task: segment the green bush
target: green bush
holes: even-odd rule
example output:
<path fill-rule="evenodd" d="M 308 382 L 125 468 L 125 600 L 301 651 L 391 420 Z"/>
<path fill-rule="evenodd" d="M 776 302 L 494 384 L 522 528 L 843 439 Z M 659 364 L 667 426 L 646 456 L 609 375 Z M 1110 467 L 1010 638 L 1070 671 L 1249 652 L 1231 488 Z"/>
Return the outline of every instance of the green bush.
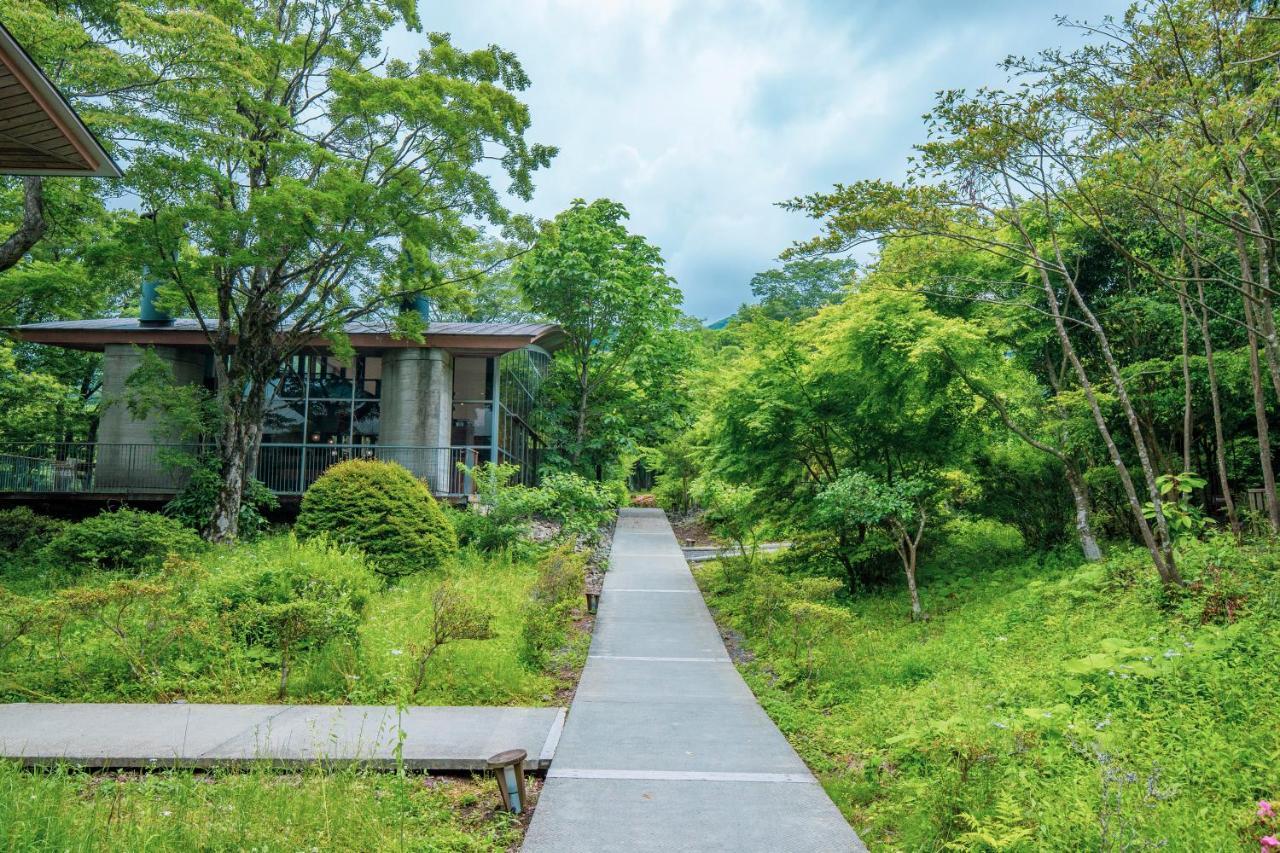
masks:
<path fill-rule="evenodd" d="M 942 541 L 936 548 L 931 562 L 948 569 L 979 569 L 1011 560 L 1024 554 L 1026 549 L 1023 535 L 1017 527 L 989 518 L 955 517 L 947 521 L 942 530 Z"/>
<path fill-rule="evenodd" d="M 41 560 L 48 565 L 75 570 L 94 569 L 140 572 L 159 570 L 169 555 L 189 556 L 198 552 L 203 544 L 197 536 L 176 520 L 159 514 L 123 508 L 115 511 L 108 511 L 67 527 L 40 551 Z"/>
<path fill-rule="evenodd" d="M 520 659 L 528 667 L 534 669 L 545 668 L 553 652 L 565 643 L 575 604 L 580 600 L 585 588 L 585 571 L 587 555 L 564 547 L 549 553 L 538 565 L 538 576 L 531 589 L 529 599 L 524 609 L 521 636 Z"/>
<path fill-rule="evenodd" d="M 64 530 L 69 525 L 66 521 L 38 514 L 26 506 L 0 510 L 0 552 L 20 554 L 29 553 L 46 544 Z"/>
<path fill-rule="evenodd" d="M 368 555 L 375 571 L 392 578 L 437 568 L 458 551 L 457 537 L 451 523 L 424 483 L 418 480 L 404 467 L 392 462 L 352 460 L 330 467 L 304 494 L 295 528 L 300 538 L 326 537 L 337 543 L 354 545 Z"/>
<path fill-rule="evenodd" d="M 495 465 L 487 462 L 481 465 L 462 468 L 477 486 L 478 506 L 451 513 L 460 543 L 488 552 L 514 548 L 527 541 L 530 526 L 534 518 L 547 508 L 550 495 L 542 489 L 534 489 L 512 482 L 519 471 L 518 465 L 506 464 Z"/>
<path fill-rule="evenodd" d="M 594 537 L 598 530 L 610 522 L 620 502 L 619 492 L 609 484 L 593 482 L 573 472 L 550 472 L 544 476 L 540 488 L 544 495 L 545 508 L 543 512 L 549 518 L 561 524 L 563 536 Z"/>
<path fill-rule="evenodd" d="M 273 541 L 269 546 L 236 552 L 209 581 L 201 594 L 212 610 L 224 619 L 233 636 L 246 646 L 270 649 L 278 656 L 280 669 L 279 698 L 286 696 L 289 675 L 297 653 L 321 647 L 336 639 L 355 645 L 362 617 L 378 584 L 362 553 L 317 540 L 300 543 L 292 538 Z"/>
<path fill-rule="evenodd" d="M 195 464 L 188 482 L 178 494 L 164 506 L 165 513 L 195 530 L 201 530 L 212 515 L 222 479 L 217 459 L 207 456 Z M 239 512 L 238 531 L 241 538 L 252 538 L 265 530 L 268 524 L 263 512 L 277 508 L 279 504 L 273 492 L 255 478 L 250 477 Z"/>

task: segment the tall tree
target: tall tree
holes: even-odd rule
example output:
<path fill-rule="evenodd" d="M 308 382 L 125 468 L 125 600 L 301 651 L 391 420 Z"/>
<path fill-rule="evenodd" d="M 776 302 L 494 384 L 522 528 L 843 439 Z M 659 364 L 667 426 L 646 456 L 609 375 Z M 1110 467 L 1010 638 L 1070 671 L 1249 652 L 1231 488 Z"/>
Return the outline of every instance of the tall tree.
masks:
<path fill-rule="evenodd" d="M 599 405 L 627 380 L 627 367 L 643 353 L 654 354 L 655 339 L 671 330 L 679 317 L 681 294 L 665 271 L 658 249 L 625 227 L 629 214 L 622 204 L 603 198 L 589 204 L 579 199 L 545 226 L 534 249 L 518 262 L 514 276 L 533 311 L 562 325 L 568 341 L 555 357 L 568 391 L 564 446 L 558 449 L 572 467 L 581 467 L 588 460 L 589 426 L 594 419 L 607 418 L 617 413 Z"/>
<path fill-rule="evenodd" d="M 771 319 L 798 321 L 814 314 L 826 305 L 838 302 L 852 285 L 858 266 L 854 259 L 834 257 L 799 258 L 786 262 L 780 267 L 757 273 L 750 282 L 752 293 L 759 301 L 759 310 Z"/>
<path fill-rule="evenodd" d="M 168 306 L 194 314 L 215 355 L 218 411 L 217 445 L 222 485 L 204 534 L 215 542 L 235 538 L 241 498 L 256 464 L 267 385 L 290 355 L 320 336 L 342 351 L 344 324 L 471 275 L 469 247 L 479 239 L 483 222 L 510 230 L 522 224 L 506 210 L 494 179 L 496 163 L 515 197 L 530 198 L 533 172 L 548 163 L 555 150 L 525 141 L 531 117 L 516 95 L 530 83 L 513 55 L 496 47 L 468 52 L 455 48 L 445 34 L 431 34 L 413 60 L 388 59 L 382 37 L 393 26 L 421 29 L 414 3 L 402 0 L 350 3 L 343 0 L 237 0 L 218 4 L 213 14 L 180 6 L 159 9 L 142 23 L 130 46 L 160 82 L 141 103 L 115 101 L 140 141 L 128 151 L 128 180 L 147 212 L 131 235 L 139 260 L 163 280 L 162 298 Z M 407 314 L 401 331 L 412 336 L 422 330 Z"/>

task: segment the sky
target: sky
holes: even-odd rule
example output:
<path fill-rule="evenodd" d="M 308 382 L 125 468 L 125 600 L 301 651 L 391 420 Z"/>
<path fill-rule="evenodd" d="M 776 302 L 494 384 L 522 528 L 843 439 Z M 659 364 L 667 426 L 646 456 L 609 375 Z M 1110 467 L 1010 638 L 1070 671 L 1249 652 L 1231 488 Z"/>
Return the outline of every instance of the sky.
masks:
<path fill-rule="evenodd" d="M 938 90 L 1002 84 L 1007 78 L 996 64 L 1008 54 L 1026 55 L 1049 46 L 1073 47 L 1082 41 L 1079 32 L 1056 25 L 1056 12 L 1093 20 L 1123 13 L 1123 0 L 898 0 L 420 0 L 423 29 L 451 33 L 456 46 L 475 49 L 494 43 L 516 54 L 533 83 L 522 95 L 532 114 L 531 140 L 561 149 L 551 166 L 535 175 L 537 190 L 531 203 L 513 202 L 512 208 L 549 219 L 577 198 L 611 197 L 630 209 L 632 229 L 658 246 L 685 296 L 685 311 L 708 322 L 725 317 L 750 298 L 751 275 L 777 265 L 777 255 L 789 245 L 816 233 L 816 223 L 776 207 L 780 201 L 862 178 L 901 178 L 913 144 L 923 140 L 922 118 Z M 422 36 L 403 32 L 392 35 L 391 52 L 410 57 Z"/>

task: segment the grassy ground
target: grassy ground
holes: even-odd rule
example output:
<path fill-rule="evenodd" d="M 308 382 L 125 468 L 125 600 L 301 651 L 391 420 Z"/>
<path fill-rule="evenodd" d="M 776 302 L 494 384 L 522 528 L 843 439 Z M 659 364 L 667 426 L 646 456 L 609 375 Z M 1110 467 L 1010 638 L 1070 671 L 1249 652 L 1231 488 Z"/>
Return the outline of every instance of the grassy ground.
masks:
<path fill-rule="evenodd" d="M 339 640 L 298 653 L 289 682 L 288 702 L 520 705 L 556 704 L 558 694 L 574 684 L 590 638 L 584 631 L 571 631 L 568 643 L 547 667 L 530 667 L 520 660 L 521 632 L 530 589 L 537 576 L 537 555 L 519 559 L 464 550 L 445 570 L 410 576 L 390 586 L 379 586 L 369 602 L 355 641 Z M 114 607 L 45 619 L 35 630 L 0 648 L 0 701 L 173 701 L 250 703 L 278 701 L 279 656 L 268 647 L 248 647 L 234 640 L 199 603 L 201 587 L 233 563 L 280 560 L 293 545 L 286 536 L 275 536 L 254 544 L 215 549 L 201 556 L 186 578 L 176 581 L 174 593 L 160 600 L 135 602 L 119 616 L 126 638 L 114 632 L 118 614 Z M 492 616 L 493 638 L 445 644 L 431 656 L 421 690 L 412 694 L 414 648 L 431 637 L 434 592 L 446 581 Z M 98 590 L 119 579 L 106 571 L 65 578 L 46 571 L 25 571 L 20 568 L 0 573 L 0 596 L 7 590 L 40 602 L 70 587 Z M 169 634 L 147 647 L 145 674 L 129 662 L 145 638 Z M 0 608 L 0 642 L 14 622 L 14 614 Z"/>
<path fill-rule="evenodd" d="M 1240 548 L 1221 542 L 1193 546 L 1183 556 L 1183 571 L 1194 582 L 1187 592 L 1169 597 L 1151 580 L 1140 555 L 1115 557 L 1106 566 L 1081 566 L 1071 557 L 1037 557 L 998 565 L 932 567 L 923 578 L 922 593 L 930 621 L 911 623 L 903 590 L 890 589 L 835 603 L 832 612 L 761 602 L 753 584 L 713 564 L 697 569 L 722 624 L 743 634 L 744 674 L 762 702 L 873 850 L 943 850 L 1258 850 L 1259 838 L 1276 830 L 1256 816 L 1257 801 L 1280 796 L 1280 585 L 1280 551 L 1264 547 Z"/>
<path fill-rule="evenodd" d="M 488 851 L 516 849 L 524 829 L 518 819 L 494 809 L 496 794 L 492 782 L 427 776 L 362 773 L 351 771 L 278 775 L 265 772 L 214 774 L 163 772 L 138 775 L 89 775 L 66 769 L 28 772 L 0 761 L 0 850 L 96 851 L 241 850 L 271 851 L 338 850 Z"/>
<path fill-rule="evenodd" d="M 281 774 L 264 771 L 204 773 L 86 774 L 72 768 L 26 771 L 0 761 L 0 850 L 513 850 L 519 846 L 524 824 L 497 810 L 497 792 L 492 781 L 346 770 Z M 86 605 L 73 612 L 47 605 L 70 592 L 78 602 L 111 590 L 121 574 L 103 571 L 64 575 L 45 566 L 0 565 L 0 701 L 278 702 L 279 654 L 270 645 L 247 643 L 221 623 L 204 594 L 219 579 L 248 566 L 297 559 L 299 545 L 284 535 L 233 548 L 214 548 L 189 564 L 141 578 L 165 589 L 159 594 Z M 356 633 L 296 654 L 286 702 L 463 705 L 556 705 L 573 689 L 589 646 L 589 622 L 579 620 L 532 664 L 526 652 L 526 623 L 547 619 L 545 609 L 531 608 L 531 591 L 539 581 L 538 552 L 519 558 L 464 551 L 446 569 L 375 585 Z M 422 687 L 413 693 L 415 651 L 431 638 L 436 591 L 445 583 L 491 616 L 492 637 L 444 644 L 430 657 Z M 366 573 L 361 555 L 338 551 L 307 552 L 336 571 Z M 20 631 L 34 603 L 40 618 Z M 580 578 L 565 608 L 577 606 Z"/>

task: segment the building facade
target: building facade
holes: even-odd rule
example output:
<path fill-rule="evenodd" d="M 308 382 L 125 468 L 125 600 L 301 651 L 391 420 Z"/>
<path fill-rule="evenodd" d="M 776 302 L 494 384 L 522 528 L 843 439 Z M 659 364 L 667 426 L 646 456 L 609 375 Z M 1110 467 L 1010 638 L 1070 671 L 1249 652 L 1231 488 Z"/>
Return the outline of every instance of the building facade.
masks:
<path fill-rule="evenodd" d="M 353 360 L 339 359 L 321 338 L 292 356 L 269 384 L 256 477 L 285 501 L 297 498 L 329 465 L 355 457 L 396 461 L 427 482 L 437 495 L 461 500 L 475 491 L 465 468 L 487 461 L 516 463 L 524 483 L 536 483 L 541 446 L 535 421 L 540 385 L 562 334 L 556 325 L 517 323 L 429 323 L 422 343 L 394 337 L 388 325 L 358 322 L 345 329 L 356 354 Z M 144 304 L 143 318 L 36 323 L 6 330 L 15 339 L 32 343 L 103 352 L 102 403 L 94 441 L 0 447 L 0 495 L 10 498 L 53 493 L 105 499 L 120 497 L 162 499 L 179 491 L 186 475 L 173 456 L 200 449 L 167 431 L 164 418 L 130 410 L 126 383 L 149 350 L 165 364 L 178 384 L 215 387 L 213 355 L 197 322 L 148 315 Z"/>

